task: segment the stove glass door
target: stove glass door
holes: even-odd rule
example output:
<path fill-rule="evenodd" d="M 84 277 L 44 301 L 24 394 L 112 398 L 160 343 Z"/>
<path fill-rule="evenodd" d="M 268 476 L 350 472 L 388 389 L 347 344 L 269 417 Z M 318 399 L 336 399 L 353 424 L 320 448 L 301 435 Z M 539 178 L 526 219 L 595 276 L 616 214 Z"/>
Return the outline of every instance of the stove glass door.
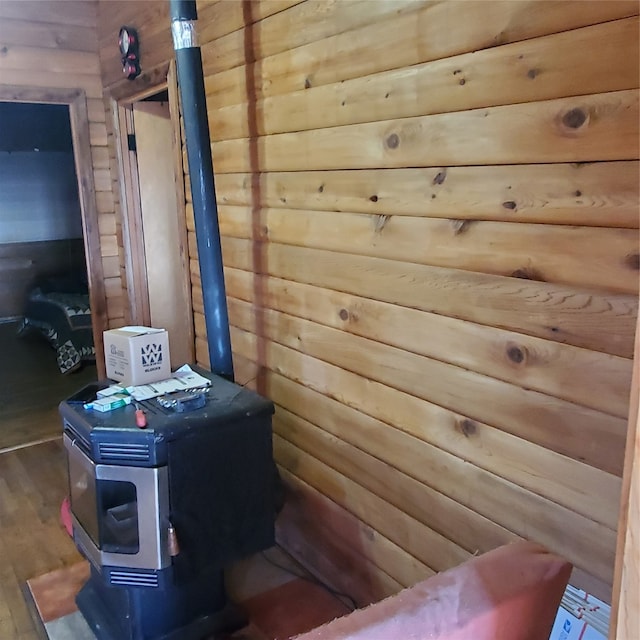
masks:
<path fill-rule="evenodd" d="M 76 442 L 71 440 L 65 434 L 64 439 L 68 455 L 69 477 L 71 509 L 75 517 L 96 546 L 99 547 L 99 530 L 96 491 L 96 473 L 94 463 L 81 451 Z"/>
<path fill-rule="evenodd" d="M 112 480 L 97 480 L 98 521 L 100 528 L 100 549 L 105 552 L 134 554 L 139 551 L 139 539 L 137 493 L 135 486 L 132 482 Z"/>

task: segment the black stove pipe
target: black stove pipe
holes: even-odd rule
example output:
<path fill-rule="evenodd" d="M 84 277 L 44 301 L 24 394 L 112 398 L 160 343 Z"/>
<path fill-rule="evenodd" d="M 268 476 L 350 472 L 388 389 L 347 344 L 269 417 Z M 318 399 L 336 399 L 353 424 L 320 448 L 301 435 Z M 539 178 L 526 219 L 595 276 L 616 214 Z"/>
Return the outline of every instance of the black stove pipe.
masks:
<path fill-rule="evenodd" d="M 195 0 L 169 0 L 173 41 L 176 54 L 176 64 L 183 116 L 196 231 L 210 363 L 213 372 L 232 381 L 234 377 L 227 306 L 224 279 L 213 168 L 205 94 L 201 52 L 196 40 L 197 13 Z"/>

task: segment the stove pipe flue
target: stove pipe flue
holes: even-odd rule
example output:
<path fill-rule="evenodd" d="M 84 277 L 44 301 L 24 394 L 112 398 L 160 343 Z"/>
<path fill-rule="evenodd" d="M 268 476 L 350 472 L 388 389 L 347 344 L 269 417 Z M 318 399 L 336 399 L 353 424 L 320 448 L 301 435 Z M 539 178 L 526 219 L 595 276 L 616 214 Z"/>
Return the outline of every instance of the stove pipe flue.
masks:
<path fill-rule="evenodd" d="M 169 0 L 173 41 L 176 54 L 177 74 L 183 114 L 187 155 L 193 203 L 210 363 L 213 372 L 233 381 L 233 368 L 220 239 L 214 177 L 206 103 L 201 53 L 196 36 L 197 13 L 195 0 Z"/>

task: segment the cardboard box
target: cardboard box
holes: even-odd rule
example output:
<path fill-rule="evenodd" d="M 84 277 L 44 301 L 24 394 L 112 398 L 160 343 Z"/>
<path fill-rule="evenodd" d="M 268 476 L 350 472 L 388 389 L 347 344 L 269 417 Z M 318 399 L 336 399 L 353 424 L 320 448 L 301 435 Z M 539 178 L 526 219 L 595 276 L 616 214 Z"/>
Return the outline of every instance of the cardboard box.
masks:
<path fill-rule="evenodd" d="M 107 377 L 111 379 L 123 382 L 126 386 L 146 384 L 165 379 L 171 377 L 171 368 L 168 335 L 167 330 L 136 326 L 129 326 L 104 332 L 105 365 Z"/>

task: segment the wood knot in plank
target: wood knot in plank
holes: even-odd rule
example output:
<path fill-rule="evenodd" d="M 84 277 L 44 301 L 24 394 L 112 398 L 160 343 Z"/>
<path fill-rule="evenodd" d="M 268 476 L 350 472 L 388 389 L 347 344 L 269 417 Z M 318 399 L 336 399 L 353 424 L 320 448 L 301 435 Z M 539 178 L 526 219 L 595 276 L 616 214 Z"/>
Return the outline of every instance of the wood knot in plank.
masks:
<path fill-rule="evenodd" d="M 627 266 L 631 269 L 636 271 L 640 270 L 640 254 L 636 253 L 634 254 L 630 254 L 626 256 L 624 261 Z"/>
<path fill-rule="evenodd" d="M 444 168 L 443 169 L 439 171 L 433 179 L 432 184 L 435 185 L 439 185 L 443 184 L 446 179 L 447 175 L 447 170 L 448 169 Z"/>
<path fill-rule="evenodd" d="M 517 208 L 517 204 L 516 202 L 511 200 L 512 201 L 504 201 L 502 204 L 503 207 L 510 210 L 516 210 Z"/>
<path fill-rule="evenodd" d="M 308 77 L 306 77 L 304 83 L 304 88 L 307 89 L 311 88 L 312 84 L 311 83 L 311 79 Z"/>
<path fill-rule="evenodd" d="M 453 229 L 454 235 L 455 236 L 459 235 L 467 231 L 472 222 L 473 221 L 467 220 L 455 219 L 451 219 L 450 223 Z"/>
<path fill-rule="evenodd" d="M 375 216 L 375 224 L 374 233 L 381 233 L 387 224 L 391 217 L 392 216 L 385 214 Z"/>
<path fill-rule="evenodd" d="M 469 438 L 477 434 L 478 428 L 477 423 L 472 420 L 465 418 L 458 422 L 458 427 L 462 434 L 467 438 Z"/>
<path fill-rule="evenodd" d="M 578 129 L 582 127 L 588 120 L 588 115 L 583 109 L 579 108 L 574 108 L 567 112 L 563 115 L 562 120 L 563 124 L 568 128 L 573 129 Z"/>
<path fill-rule="evenodd" d="M 527 77 L 530 79 L 534 79 L 539 75 L 540 71 L 541 70 L 534 68 L 530 68 L 527 73 Z"/>
<path fill-rule="evenodd" d="M 358 310 L 357 305 L 353 308 L 347 308 L 343 307 L 339 309 L 338 314 L 339 318 L 344 322 L 357 323 L 359 319 Z"/>
<path fill-rule="evenodd" d="M 522 346 L 515 343 L 508 343 L 506 347 L 506 354 L 509 360 L 516 364 L 521 364 L 526 361 L 527 357 L 527 352 L 526 348 Z"/>
<path fill-rule="evenodd" d="M 378 198 L 379 199 L 377 195 L 373 195 L 369 197 L 369 200 L 374 203 L 378 202 Z"/>
<path fill-rule="evenodd" d="M 399 136 L 395 133 L 391 133 L 386 139 L 386 146 L 391 149 L 395 149 L 399 146 L 400 142 Z"/>
<path fill-rule="evenodd" d="M 323 193 L 325 186 L 326 185 L 322 184 L 318 187 L 318 192 L 321 193 Z"/>

